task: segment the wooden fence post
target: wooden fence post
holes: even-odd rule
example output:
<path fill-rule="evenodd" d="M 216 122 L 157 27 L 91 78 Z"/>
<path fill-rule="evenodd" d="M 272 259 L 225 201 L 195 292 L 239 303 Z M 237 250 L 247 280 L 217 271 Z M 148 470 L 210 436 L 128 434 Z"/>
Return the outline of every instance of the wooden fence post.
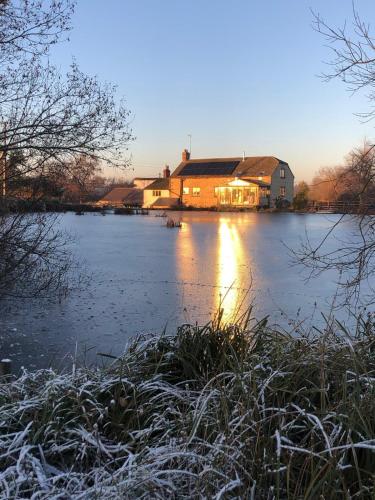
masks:
<path fill-rule="evenodd" d="M 9 359 L 2 359 L 0 362 L 0 380 L 3 376 L 6 381 L 7 381 L 10 379 L 11 375 L 11 360 Z"/>

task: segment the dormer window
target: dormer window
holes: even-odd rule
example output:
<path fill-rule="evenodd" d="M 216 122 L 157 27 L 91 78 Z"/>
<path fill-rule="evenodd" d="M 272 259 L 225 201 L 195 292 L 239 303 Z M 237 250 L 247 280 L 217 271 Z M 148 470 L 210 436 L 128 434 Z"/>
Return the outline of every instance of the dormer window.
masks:
<path fill-rule="evenodd" d="M 285 179 L 285 168 L 281 167 L 280 170 L 280 178 Z"/>

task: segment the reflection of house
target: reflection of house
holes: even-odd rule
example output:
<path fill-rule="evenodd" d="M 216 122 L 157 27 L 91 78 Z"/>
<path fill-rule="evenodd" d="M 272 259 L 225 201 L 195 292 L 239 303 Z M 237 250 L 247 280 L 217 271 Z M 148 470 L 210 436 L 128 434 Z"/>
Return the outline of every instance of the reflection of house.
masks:
<path fill-rule="evenodd" d="M 182 156 L 182 161 L 170 178 L 170 197 L 177 197 L 182 205 L 201 208 L 233 206 L 238 207 L 274 206 L 277 198 L 286 200 L 291 203 L 293 198 L 294 177 L 288 164 L 274 157 L 213 158 L 209 159 L 190 159 L 190 154 L 186 149 Z"/>
<path fill-rule="evenodd" d="M 141 207 L 143 203 L 143 190 L 134 188 L 123 188 L 119 187 L 113 189 L 105 196 L 96 203 L 100 206 L 125 207 L 126 206 Z"/>

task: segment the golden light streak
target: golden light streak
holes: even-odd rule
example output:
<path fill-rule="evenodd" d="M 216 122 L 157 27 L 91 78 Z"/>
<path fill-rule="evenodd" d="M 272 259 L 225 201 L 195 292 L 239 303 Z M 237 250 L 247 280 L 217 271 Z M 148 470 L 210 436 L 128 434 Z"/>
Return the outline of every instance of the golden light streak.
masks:
<path fill-rule="evenodd" d="M 225 218 L 221 218 L 219 222 L 219 226 L 217 244 L 217 271 L 216 282 L 217 290 L 215 304 L 217 310 L 223 308 L 223 314 L 222 319 L 227 322 L 232 320 L 238 312 L 243 295 L 240 285 L 240 267 L 244 259 L 244 253 L 241 239 L 237 225 Z"/>

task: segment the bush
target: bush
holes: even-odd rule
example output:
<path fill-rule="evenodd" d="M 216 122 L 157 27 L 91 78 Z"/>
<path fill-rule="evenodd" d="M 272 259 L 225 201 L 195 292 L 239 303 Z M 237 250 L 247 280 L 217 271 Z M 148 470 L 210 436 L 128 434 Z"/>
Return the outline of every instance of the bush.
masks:
<path fill-rule="evenodd" d="M 293 208 L 297 210 L 302 210 L 306 208 L 309 200 L 306 193 L 302 192 L 299 192 L 293 199 Z"/>
<path fill-rule="evenodd" d="M 289 209 L 291 205 L 289 201 L 286 199 L 282 197 L 277 197 L 275 200 L 275 205 L 276 209 L 280 210 L 284 210 Z"/>

